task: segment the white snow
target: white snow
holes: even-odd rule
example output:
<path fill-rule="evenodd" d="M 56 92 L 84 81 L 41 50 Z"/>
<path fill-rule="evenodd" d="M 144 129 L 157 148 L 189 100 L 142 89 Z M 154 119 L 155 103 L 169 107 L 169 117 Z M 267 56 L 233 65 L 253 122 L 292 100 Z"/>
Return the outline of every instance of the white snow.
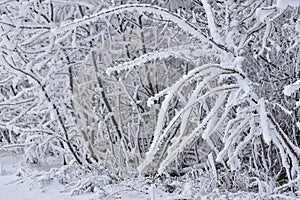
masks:
<path fill-rule="evenodd" d="M 25 178 L 21 177 L 24 173 L 26 167 L 21 165 L 23 157 L 19 155 L 9 155 L 1 153 L 0 162 L 0 199 L 7 200 L 51 200 L 55 199 L 70 200 L 68 199 L 77 200 L 84 199 L 84 196 L 72 196 L 68 193 L 63 193 L 61 192 L 65 187 L 56 180 L 51 181 L 46 187 L 44 187 L 38 183 L 33 182 L 30 178 Z M 34 169 L 31 170 L 34 171 Z"/>
<path fill-rule="evenodd" d="M 136 189 L 129 185 L 133 185 L 138 188 L 146 183 L 141 183 L 135 180 L 127 186 L 123 184 L 117 185 L 105 185 L 102 190 L 97 191 L 93 193 L 89 193 L 76 195 L 72 195 L 68 189 L 55 178 L 51 178 L 48 174 L 41 175 L 42 173 L 37 176 L 34 172 L 41 172 L 47 168 L 38 169 L 32 166 L 24 166 L 23 157 L 22 155 L 7 154 L 0 151 L 0 200 L 100 200 L 113 200 L 120 198 L 123 200 L 136 200 L 149 199 L 162 200 L 181 199 L 193 193 L 187 191 L 187 190 L 191 191 L 191 184 L 186 184 L 184 192 L 182 195 L 177 193 L 167 193 L 158 188 L 153 183 L 150 188 L 151 191 L 145 190 L 144 191 Z M 82 180 L 83 185 L 84 180 Z"/>
<path fill-rule="evenodd" d="M 289 6 L 296 8 L 300 6 L 300 1 L 298 0 L 277 0 L 277 6 L 280 10 L 284 10 L 285 9 Z"/>
<path fill-rule="evenodd" d="M 271 8 L 258 8 L 255 13 L 257 18 L 260 20 L 258 21 L 265 22 L 269 17 L 275 10 Z"/>
<path fill-rule="evenodd" d="M 213 15 L 210 5 L 207 1 L 208 0 L 201 0 L 201 1 L 203 5 L 203 9 L 204 7 L 207 16 L 207 20 L 210 31 L 213 39 L 218 43 L 222 43 L 222 40 L 220 34 L 219 35 L 218 30 L 215 24 Z"/>
<path fill-rule="evenodd" d="M 283 92 L 286 96 L 290 96 L 298 90 L 300 89 L 300 80 L 297 80 L 297 81 L 290 85 L 285 86 L 285 87 L 283 91 Z"/>
<path fill-rule="evenodd" d="M 260 124 L 264 140 L 267 144 L 271 144 L 270 143 L 272 139 L 270 131 L 269 126 L 266 110 L 265 104 L 265 100 L 264 99 L 260 99 L 259 103 L 260 107 Z"/>
<path fill-rule="evenodd" d="M 178 25 L 184 32 L 188 33 L 201 40 L 204 41 L 208 42 L 208 40 L 198 28 L 184 19 L 178 15 L 169 11 L 169 10 L 156 6 L 155 6 L 148 4 L 127 4 L 129 5 L 124 5 L 113 7 L 115 8 L 101 10 L 100 12 L 94 14 L 89 16 L 85 16 L 82 18 L 66 23 L 61 24 L 61 26 L 57 29 L 53 30 L 54 35 L 58 33 L 70 30 L 72 30 L 81 25 L 86 24 L 92 22 L 94 22 L 99 19 L 104 19 L 108 16 L 112 16 L 115 12 L 116 14 L 125 11 L 136 11 L 140 13 L 147 12 L 153 13 L 158 15 L 162 17 L 166 20 L 169 20 Z"/>
<path fill-rule="evenodd" d="M 56 182 L 51 183 L 48 187 L 48 189 L 44 190 L 42 188 L 34 187 L 36 186 L 30 184 L 30 182 L 20 180 L 20 178 L 13 174 L 14 175 L 10 175 L 0 176 L 0 199 L 11 200 L 50 200 L 57 199 L 70 200 L 68 199 L 77 200 L 84 199 L 84 197 L 82 196 L 69 196 L 71 195 L 67 193 L 63 193 L 59 192 L 63 189 L 63 187 L 60 183 Z"/>

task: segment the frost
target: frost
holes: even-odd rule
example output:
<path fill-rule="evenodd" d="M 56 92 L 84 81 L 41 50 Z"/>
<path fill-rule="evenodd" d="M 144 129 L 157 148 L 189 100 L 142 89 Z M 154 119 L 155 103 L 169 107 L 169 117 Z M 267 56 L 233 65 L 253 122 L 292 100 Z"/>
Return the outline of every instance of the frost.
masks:
<path fill-rule="evenodd" d="M 57 120 L 57 118 L 56 111 L 53 109 L 51 109 L 50 113 L 50 117 L 51 121 L 53 121 Z"/>
<path fill-rule="evenodd" d="M 290 115 L 292 115 L 292 111 L 284 107 L 280 104 L 278 103 L 273 104 L 279 107 L 279 108 L 287 114 Z M 297 104 L 296 105 L 297 107 Z"/>
<path fill-rule="evenodd" d="M 238 70 L 238 71 L 242 72 L 241 67 L 243 66 L 243 62 L 245 59 L 244 57 L 240 56 L 235 57 L 232 55 L 227 53 L 223 53 L 222 58 L 221 56 L 222 61 L 221 59 L 221 65 L 225 68 Z"/>
<path fill-rule="evenodd" d="M 203 4 L 203 6 L 205 10 L 207 17 L 208 25 L 213 39 L 218 43 L 222 43 L 222 41 L 221 37 L 218 32 L 218 30 L 215 24 L 213 14 L 211 10 L 211 8 L 208 2 L 206 1 L 208 0 L 201 0 L 201 1 Z"/>
<path fill-rule="evenodd" d="M 249 94 L 250 94 L 251 90 L 250 88 L 249 81 L 245 79 L 238 77 L 238 84 L 240 87 L 241 88 L 242 88 L 244 92 L 244 96 L 245 96 Z"/>
<path fill-rule="evenodd" d="M 264 140 L 267 144 L 271 144 L 270 143 L 272 139 L 272 138 L 269 127 L 268 119 L 266 111 L 265 103 L 264 99 L 260 99 L 259 103 L 260 107 L 260 125 L 262 132 Z"/>
<path fill-rule="evenodd" d="M 99 12 L 89 16 L 85 16 L 81 19 L 77 19 L 71 22 L 62 24 L 58 30 L 57 29 L 58 32 L 65 31 L 76 28 L 76 27 L 92 22 L 94 22 L 99 19 L 104 19 L 108 16 L 115 14 L 117 14 L 124 11 L 136 11 L 141 13 L 144 12 L 151 12 L 158 15 L 162 16 L 164 20 L 169 20 L 173 22 L 179 26 L 182 30 L 192 35 L 197 38 L 202 40 L 208 42 L 208 40 L 200 31 L 199 32 L 197 27 L 182 18 L 176 14 L 171 12 L 168 10 L 157 6 L 153 6 L 148 4 L 132 4 L 128 5 L 123 5 L 112 8 L 111 9 L 103 10 Z"/>
<path fill-rule="evenodd" d="M 294 7 L 292 8 L 296 8 L 300 6 L 300 1 L 296 0 L 277 0 L 277 6 L 276 4 L 277 8 L 280 8 L 278 9 L 283 10 L 287 8 L 289 6 Z"/>
<path fill-rule="evenodd" d="M 285 86 L 284 91 L 283 89 L 283 93 L 287 96 L 290 96 L 298 90 L 300 89 L 300 80 L 297 80 L 297 81 L 290 85 Z"/>
<path fill-rule="evenodd" d="M 136 66 L 140 66 L 147 62 L 153 61 L 157 59 L 164 59 L 176 54 L 169 51 L 159 51 L 161 52 L 157 52 L 149 53 L 141 56 L 141 57 L 134 59 L 136 60 L 131 61 L 121 64 L 112 68 L 108 68 L 106 71 L 107 74 L 110 75 L 115 71 L 119 73 L 124 70 L 129 70 Z"/>
<path fill-rule="evenodd" d="M 235 58 L 233 62 L 233 66 L 234 66 L 239 69 L 242 69 L 240 68 L 244 65 L 242 64 L 245 59 L 244 57 L 240 56 L 239 56 Z"/>
<path fill-rule="evenodd" d="M 29 187 L 38 187 L 37 182 L 47 185 L 42 191 L 48 194 L 48 183 L 58 180 L 63 183 L 62 190 L 82 198 L 81 194 L 92 193 L 91 198 L 102 199 L 118 198 L 131 199 L 198 199 L 202 198 L 215 199 L 246 199 L 250 196 L 256 198 L 297 198 L 299 194 L 300 172 L 300 150 L 296 132 L 300 130 L 299 113 L 299 42 L 299 1 L 286 0 L 252 1 L 173 0 L 169 1 L 151 1 L 152 5 L 133 0 L 112 1 L 68 0 L 33 1 L 3 1 L 0 5 L 0 64 L 0 176 L 10 170 L 2 169 L 6 162 L 1 155 L 20 153 L 26 160 L 20 161 L 23 167 L 33 164 L 28 173 L 33 182 Z M 26 177 L 27 173 L 19 173 L 21 182 Z M 248 195 L 246 191 L 255 191 L 254 196 Z M 127 195 L 134 191 L 142 196 Z M 14 188 L 3 184 L 4 190 Z M 41 173 L 43 167 L 48 169 Z M 140 172 L 141 177 L 135 177 Z"/>
<path fill-rule="evenodd" d="M 116 66 L 108 68 L 106 71 L 107 74 L 110 75 L 115 72 L 121 73 L 119 72 L 126 70 L 130 70 L 137 66 L 137 67 L 141 67 L 145 63 L 157 60 L 161 60 L 165 59 L 169 57 L 173 57 L 183 59 L 185 59 L 190 62 L 192 61 L 194 55 L 192 54 L 196 52 L 198 57 L 202 56 L 204 54 L 203 50 L 196 48 L 202 48 L 195 46 L 192 50 L 190 46 L 183 45 L 177 47 L 166 49 L 148 53 L 141 56 L 131 61 L 125 62 Z"/>
<path fill-rule="evenodd" d="M 296 108 L 300 107 L 300 101 L 296 101 Z"/>
<path fill-rule="evenodd" d="M 184 184 L 184 187 L 182 192 L 180 196 L 182 197 L 180 198 L 188 198 L 188 199 L 192 197 L 193 195 L 194 190 L 193 192 L 193 186 L 191 182 L 188 182 Z"/>
<path fill-rule="evenodd" d="M 257 18 L 262 22 L 264 22 L 269 19 L 272 14 L 274 13 L 274 9 L 270 8 L 260 8 L 258 9 L 257 9 L 255 13 Z"/>

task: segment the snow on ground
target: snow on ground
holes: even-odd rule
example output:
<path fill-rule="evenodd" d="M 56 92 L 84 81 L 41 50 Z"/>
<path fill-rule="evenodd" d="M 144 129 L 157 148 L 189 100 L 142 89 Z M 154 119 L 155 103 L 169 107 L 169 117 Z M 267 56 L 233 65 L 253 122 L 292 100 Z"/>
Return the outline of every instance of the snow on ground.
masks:
<path fill-rule="evenodd" d="M 47 179 L 46 175 L 40 175 L 44 173 L 35 173 L 43 169 L 29 166 L 24 166 L 22 161 L 23 159 L 22 155 L 11 155 L 0 153 L 0 200 L 100 200 L 113 200 L 118 199 L 127 200 L 142 200 L 153 199 L 153 192 L 144 191 L 140 191 L 133 188 L 120 185 L 108 185 L 102 189 L 104 190 L 91 193 L 76 195 L 72 196 L 71 191 L 65 189 L 67 188 L 55 178 Z M 177 199 L 176 195 L 171 196 L 171 195 L 162 191 L 157 191 L 155 194 L 155 200 L 166 199 Z M 27 174 L 31 172 L 36 175 Z M 48 170 L 50 169 L 45 168 L 44 169 Z"/>
<path fill-rule="evenodd" d="M 36 184 L 31 180 L 25 178 L 21 178 L 20 176 L 22 172 L 20 169 L 24 167 L 21 163 L 22 159 L 22 155 L 14 155 L 16 156 L 1 154 L 0 161 L 0 200 L 36 200 L 34 199 L 43 200 L 67 200 L 71 199 L 75 200 L 84 199 L 86 198 L 78 196 L 71 196 L 67 193 L 61 193 L 64 187 L 58 181 L 54 181 L 48 184 L 47 188 L 43 188 L 40 184 Z M 89 199 L 88 195 L 86 199 Z"/>
<path fill-rule="evenodd" d="M 111 192 L 107 196 L 103 196 L 98 193 L 83 194 L 72 197 L 70 193 L 60 192 L 64 190 L 64 186 L 56 181 L 49 184 L 45 190 L 39 186 L 35 186 L 29 181 L 23 180 L 14 174 L 8 175 L 0 175 L 0 200 L 94 200 L 98 199 L 102 200 L 113 200 L 117 199 L 128 200 L 147 200 L 153 199 L 151 194 L 147 194 L 132 190 L 131 188 L 119 187 L 114 187 L 106 188 L 106 191 Z M 155 200 L 173 199 L 177 199 L 176 196 L 170 196 L 155 194 Z"/>
<path fill-rule="evenodd" d="M 33 200 L 37 199 L 38 200 L 53 200 L 66 199 L 64 200 L 72 199 L 76 200 L 77 199 L 84 199 L 84 197 L 77 196 L 73 197 L 66 193 L 60 193 L 60 192 L 63 188 L 61 184 L 57 183 L 53 183 L 49 185 L 49 189 L 45 190 L 37 188 L 35 188 L 27 182 L 25 181 L 18 181 L 18 177 L 14 175 L 7 175 L 3 176 L 0 176 L 0 199 L 7 200 Z"/>
<path fill-rule="evenodd" d="M 139 192 L 131 191 L 125 188 L 122 189 L 118 188 L 112 188 L 111 190 L 112 194 L 105 197 L 95 193 L 76 195 L 78 196 L 71 196 L 71 193 L 60 192 L 64 190 L 64 186 L 57 182 L 53 182 L 47 185 L 47 189 L 40 188 L 39 186 L 34 186 L 28 181 L 21 180 L 15 175 L 5 175 L 0 177 L 0 199 L 3 200 L 93 200 L 100 199 L 111 200 L 118 199 L 118 197 L 122 197 L 123 200 L 127 199 L 132 200 L 151 199 L 150 195 L 140 194 Z M 166 199 L 165 197 L 163 198 L 155 198 L 158 199 Z"/>
<path fill-rule="evenodd" d="M 74 187 L 70 189 L 64 185 L 54 176 L 49 176 L 50 173 L 46 173 L 52 167 L 56 165 L 54 164 L 40 168 L 29 166 L 23 166 L 23 157 L 20 155 L 4 154 L 0 151 L 0 200 L 114 200 L 118 199 L 127 200 L 181 200 L 183 199 L 188 200 L 192 199 L 215 200 L 231 199 L 235 200 L 252 199 L 267 199 L 268 195 L 259 195 L 255 193 L 246 193 L 242 192 L 232 193 L 223 191 L 222 192 L 216 189 L 209 193 L 204 194 L 200 194 L 200 190 L 196 191 L 192 189 L 192 185 L 187 182 L 178 182 L 182 188 L 181 192 L 168 193 L 163 191 L 161 185 L 157 187 L 153 184 L 145 183 L 148 181 L 136 179 L 131 179 L 119 184 L 98 184 L 105 186 L 95 187 L 94 192 L 79 192 L 79 195 L 72 195 L 72 191 L 74 194 Z M 78 182 L 78 185 L 86 185 L 94 182 L 97 185 L 101 179 L 86 177 L 86 181 L 85 178 Z M 273 199 L 296 199 L 295 197 L 282 195 L 277 196 L 275 195 Z M 75 188 L 77 187 L 75 183 Z"/>

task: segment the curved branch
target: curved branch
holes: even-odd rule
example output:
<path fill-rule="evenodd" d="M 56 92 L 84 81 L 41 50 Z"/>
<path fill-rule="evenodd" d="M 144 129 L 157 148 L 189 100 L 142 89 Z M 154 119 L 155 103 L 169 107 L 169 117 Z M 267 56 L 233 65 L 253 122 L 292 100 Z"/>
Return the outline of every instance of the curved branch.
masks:
<path fill-rule="evenodd" d="M 99 19 L 103 19 L 110 15 L 117 14 L 121 12 L 127 11 L 129 12 L 136 11 L 140 13 L 148 12 L 153 13 L 159 15 L 161 15 L 164 19 L 169 20 L 175 23 L 186 32 L 189 33 L 199 39 L 203 41 L 203 40 L 208 42 L 209 41 L 207 37 L 202 33 L 198 30 L 198 28 L 178 15 L 173 13 L 166 9 L 148 4 L 127 4 L 129 5 L 124 5 L 118 6 L 108 9 L 106 9 L 92 15 L 83 17 L 84 18 L 74 20 L 74 21 L 64 24 L 63 24 L 59 27 L 58 31 L 61 31 L 70 30 L 70 28 L 78 27 L 78 26 L 86 24 L 90 22 L 93 22 Z"/>
<path fill-rule="evenodd" d="M 215 39 L 210 38 L 201 32 L 198 27 L 188 21 L 184 19 L 180 16 L 164 8 L 148 4 L 130 4 L 118 6 L 108 9 L 103 10 L 92 15 L 83 17 L 84 18 L 77 19 L 71 22 L 63 24 L 58 28 L 53 30 L 53 33 L 58 33 L 70 30 L 70 29 L 93 22 L 99 19 L 104 19 L 109 16 L 123 12 L 127 11 L 129 12 L 136 11 L 139 13 L 150 12 L 162 16 L 163 19 L 168 20 L 174 23 L 179 27 L 185 32 L 193 36 L 198 39 L 202 42 L 210 43 L 224 51 L 229 53 L 234 54 L 233 52 L 223 45 L 214 40 Z"/>
<path fill-rule="evenodd" d="M 115 72 L 119 73 L 124 70 L 130 70 L 136 66 L 140 66 L 148 62 L 156 60 L 166 59 L 170 57 L 173 57 L 186 60 L 190 63 L 193 63 L 195 53 L 196 53 L 198 57 L 203 56 L 203 57 L 207 56 L 207 53 L 199 47 L 191 48 L 190 46 L 186 45 L 182 45 L 182 46 L 166 49 L 156 51 L 141 55 L 142 56 L 138 57 L 133 60 L 126 62 L 120 64 L 113 67 L 109 67 L 106 71 L 106 72 L 109 76 Z M 243 78 L 247 77 L 241 72 L 232 68 L 227 68 L 223 66 L 219 65 L 215 65 L 209 66 L 203 65 L 204 69 L 208 67 L 213 67 L 239 74 L 242 78 Z M 195 51 L 197 52 L 192 52 Z"/>
<path fill-rule="evenodd" d="M 187 62 L 192 62 L 193 58 L 189 58 L 189 55 L 191 50 L 189 46 L 180 46 L 178 47 L 165 49 L 152 52 L 144 54 L 139 57 L 127 62 L 122 63 L 113 67 L 108 68 L 106 71 L 107 74 L 110 75 L 115 72 L 120 72 L 124 70 L 129 70 L 136 66 L 140 66 L 150 61 L 165 59 L 172 57 L 183 59 L 189 61 Z M 205 52 L 203 51 L 202 53 L 204 57 L 205 56 Z M 198 56 L 200 56 L 199 53 Z"/>

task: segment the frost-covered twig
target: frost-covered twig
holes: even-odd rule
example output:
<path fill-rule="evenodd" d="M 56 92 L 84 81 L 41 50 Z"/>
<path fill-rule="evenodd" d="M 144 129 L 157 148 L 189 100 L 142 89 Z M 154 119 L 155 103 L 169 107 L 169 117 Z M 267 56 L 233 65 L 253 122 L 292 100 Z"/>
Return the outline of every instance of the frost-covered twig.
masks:
<path fill-rule="evenodd" d="M 169 20 L 177 24 L 184 31 L 190 34 L 203 41 L 209 42 L 206 36 L 199 31 L 197 27 L 185 20 L 181 17 L 176 14 L 171 12 L 167 9 L 156 6 L 154 6 L 150 4 L 129 4 L 127 5 L 123 5 L 104 10 L 101 11 L 92 15 L 83 17 L 84 18 L 74 20 L 73 22 L 66 23 L 61 25 L 56 31 L 64 31 L 75 28 L 82 25 L 92 22 L 94 22 L 99 19 L 104 19 L 109 16 L 114 14 L 118 14 L 118 13 L 127 11 L 129 12 L 136 11 L 140 13 L 147 12 L 149 12 L 162 16 L 164 19 Z"/>
<path fill-rule="evenodd" d="M 297 80 L 297 81 L 289 85 L 285 86 L 284 91 L 283 89 L 283 93 L 287 96 L 290 96 L 298 90 L 300 89 L 300 80 Z"/>

